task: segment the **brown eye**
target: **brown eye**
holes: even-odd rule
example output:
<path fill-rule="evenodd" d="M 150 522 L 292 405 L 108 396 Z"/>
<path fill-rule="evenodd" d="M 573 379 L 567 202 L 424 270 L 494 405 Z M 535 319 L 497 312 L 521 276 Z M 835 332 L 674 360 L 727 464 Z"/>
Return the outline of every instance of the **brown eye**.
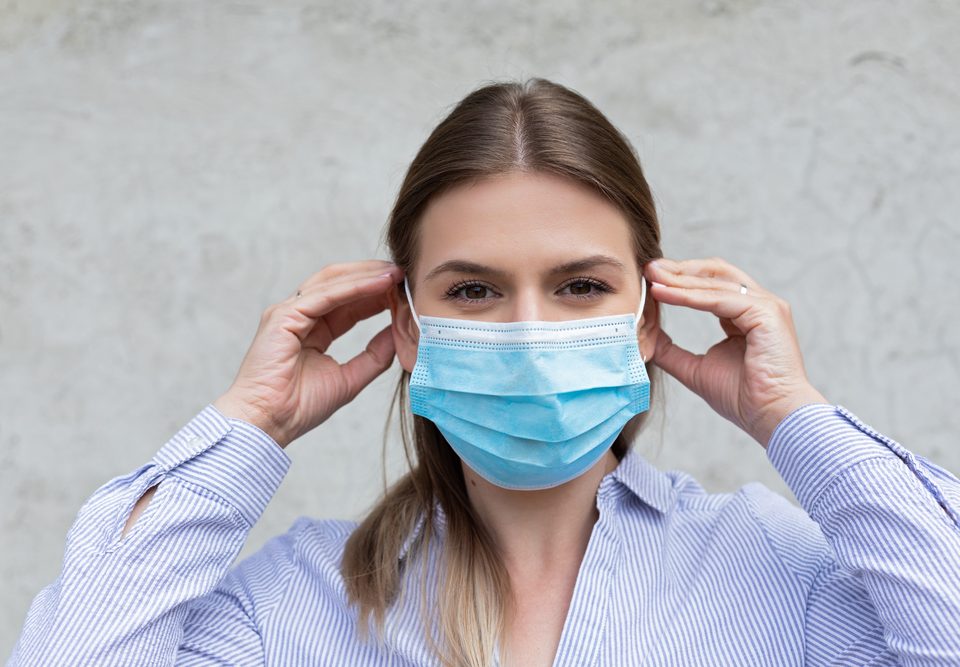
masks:
<path fill-rule="evenodd" d="M 588 294 L 593 287 L 592 283 L 582 282 L 583 281 L 570 284 L 571 293 L 577 295 L 584 295 Z"/>
<path fill-rule="evenodd" d="M 468 299 L 482 299 L 486 294 L 487 287 L 476 285 L 472 285 L 463 288 L 464 295 Z"/>
<path fill-rule="evenodd" d="M 569 289 L 569 295 L 579 299 L 594 299 L 600 297 L 604 293 L 612 291 L 610 287 L 605 283 L 596 279 L 588 278 L 581 278 L 572 280 L 564 285 L 563 289 Z"/>
<path fill-rule="evenodd" d="M 478 302 L 484 300 L 488 297 L 488 292 L 492 292 L 492 289 L 480 283 L 464 281 L 453 285 L 445 292 L 445 298 L 461 302 Z"/>

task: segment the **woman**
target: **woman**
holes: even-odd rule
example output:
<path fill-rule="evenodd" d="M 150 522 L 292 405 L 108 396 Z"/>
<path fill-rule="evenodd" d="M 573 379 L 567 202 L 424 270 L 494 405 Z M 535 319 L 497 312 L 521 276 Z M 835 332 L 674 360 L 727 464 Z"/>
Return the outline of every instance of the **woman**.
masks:
<path fill-rule="evenodd" d="M 736 665 L 960 664 L 960 480 L 870 428 L 841 406 L 834 406 L 807 381 L 788 305 L 722 259 L 663 260 L 654 205 L 636 156 L 623 136 L 581 95 L 543 79 L 484 86 L 467 96 L 432 133 L 407 172 L 386 232 L 394 264 L 376 260 L 330 265 L 305 281 L 291 297 L 268 308 L 233 385 L 163 446 L 151 463 L 102 487 L 83 507 L 68 537 L 63 573 L 33 602 L 12 664 L 155 664 Z M 327 419 L 390 366 L 395 356 L 402 368 L 396 396 L 412 470 L 391 487 L 362 523 L 304 519 L 234 569 L 230 565 L 290 465 L 283 448 Z M 650 364 L 671 374 L 758 441 L 802 504 L 804 512 L 756 482 L 729 494 L 707 494 L 688 474 L 659 472 L 630 449 L 659 383 Z M 658 325 L 660 302 L 716 315 L 727 337 L 702 356 L 678 348 Z M 355 323 L 389 308 L 393 322 L 342 366 L 323 352 Z"/>

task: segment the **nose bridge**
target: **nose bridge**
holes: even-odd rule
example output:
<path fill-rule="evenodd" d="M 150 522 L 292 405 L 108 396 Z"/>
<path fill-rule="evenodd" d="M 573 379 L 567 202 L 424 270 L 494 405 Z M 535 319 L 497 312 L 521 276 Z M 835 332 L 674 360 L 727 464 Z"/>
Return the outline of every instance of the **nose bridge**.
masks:
<path fill-rule="evenodd" d="M 551 319 L 551 303 L 536 281 L 518 283 L 515 298 L 510 316 L 513 321 L 546 321 Z"/>

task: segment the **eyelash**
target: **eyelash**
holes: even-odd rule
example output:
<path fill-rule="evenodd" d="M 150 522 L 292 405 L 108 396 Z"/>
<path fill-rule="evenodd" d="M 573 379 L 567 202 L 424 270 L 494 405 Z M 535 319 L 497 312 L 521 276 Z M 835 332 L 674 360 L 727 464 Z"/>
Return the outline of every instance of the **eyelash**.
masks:
<path fill-rule="evenodd" d="M 600 280 L 588 277 L 578 277 L 570 280 L 563 285 L 561 289 L 574 284 L 583 283 L 589 284 L 595 288 L 589 295 L 579 295 L 573 294 L 574 297 L 581 300 L 587 300 L 597 298 L 604 293 L 613 292 L 612 288 L 606 283 Z M 468 287 L 476 286 L 480 287 L 484 287 L 493 291 L 490 287 L 476 280 L 464 280 L 456 283 L 449 288 L 445 294 L 446 299 L 468 303 L 477 303 L 486 299 L 473 299 L 457 296 L 458 292 Z"/>

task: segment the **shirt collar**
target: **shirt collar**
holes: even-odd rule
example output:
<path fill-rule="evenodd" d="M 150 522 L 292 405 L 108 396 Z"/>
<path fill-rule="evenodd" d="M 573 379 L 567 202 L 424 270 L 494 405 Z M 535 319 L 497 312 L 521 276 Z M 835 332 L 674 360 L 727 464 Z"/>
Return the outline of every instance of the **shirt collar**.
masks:
<path fill-rule="evenodd" d="M 608 475 L 618 481 L 642 501 L 663 513 L 667 513 L 676 505 L 677 493 L 670 477 L 652 465 L 640 454 L 631 447 L 613 471 Z M 414 527 L 400 549 L 398 558 L 403 559 L 414 541 L 422 531 L 426 516 L 421 513 Z M 435 526 L 442 531 L 446 523 L 446 517 L 439 503 L 435 503 Z M 602 484 L 597 494 L 604 494 L 604 485 Z"/>
<path fill-rule="evenodd" d="M 677 492 L 670 477 L 652 465 L 636 449 L 630 448 L 610 475 L 623 485 L 642 501 L 663 513 L 667 513 L 675 506 L 677 499 Z"/>
<path fill-rule="evenodd" d="M 423 531 L 426 520 L 426 513 L 421 510 L 414 526 L 403 543 L 398 553 L 398 559 L 404 559 L 415 541 Z M 435 502 L 434 507 L 434 520 L 433 524 L 435 529 L 438 533 L 442 533 L 445 529 L 446 525 L 446 518 L 440 502 Z"/>

